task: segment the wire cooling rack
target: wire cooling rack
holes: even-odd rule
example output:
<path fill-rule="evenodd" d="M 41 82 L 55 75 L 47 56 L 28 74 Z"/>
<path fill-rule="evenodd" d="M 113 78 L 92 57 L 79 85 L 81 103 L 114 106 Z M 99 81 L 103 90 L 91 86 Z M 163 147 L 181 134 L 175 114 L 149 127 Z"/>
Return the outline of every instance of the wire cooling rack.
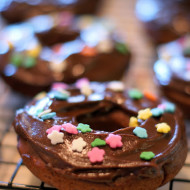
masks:
<path fill-rule="evenodd" d="M 128 87 L 132 86 L 141 89 L 146 89 L 151 90 L 154 92 L 158 92 L 153 81 L 152 65 L 155 55 L 155 51 L 147 37 L 142 27 L 134 15 L 135 0 L 104 0 L 100 14 L 102 16 L 106 16 L 112 19 L 116 23 L 117 27 L 123 35 L 125 40 L 130 46 L 130 48 L 133 53 L 133 57 L 131 62 L 131 66 L 129 71 L 123 80 Z M 38 190 L 42 189 L 46 190 L 54 190 L 56 189 L 45 184 L 38 179 L 22 164 L 22 160 L 19 155 L 16 147 L 17 141 L 16 135 L 11 125 L 16 109 L 22 107 L 28 101 L 26 98 L 12 92 L 10 90 L 0 79 L 0 189 Z M 187 126 L 188 146 L 189 146 L 187 159 L 184 166 L 176 177 L 167 184 L 158 189 L 160 190 L 190 190 L 190 125 L 187 121 Z"/>

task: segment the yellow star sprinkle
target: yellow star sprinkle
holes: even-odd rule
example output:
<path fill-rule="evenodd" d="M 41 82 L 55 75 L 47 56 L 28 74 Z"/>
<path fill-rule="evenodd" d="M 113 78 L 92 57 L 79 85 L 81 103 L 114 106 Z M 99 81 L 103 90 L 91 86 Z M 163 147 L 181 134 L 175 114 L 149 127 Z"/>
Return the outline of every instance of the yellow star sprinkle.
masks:
<path fill-rule="evenodd" d="M 152 115 L 150 108 L 145 108 L 147 109 L 141 110 L 139 111 L 138 114 L 137 118 L 140 119 L 145 120 L 151 117 Z"/>
<path fill-rule="evenodd" d="M 40 54 L 41 50 L 41 47 L 42 46 L 38 45 L 32 49 L 28 50 L 27 49 L 27 54 L 32 57 L 36 57 Z"/>
<path fill-rule="evenodd" d="M 13 43 L 9 41 L 7 41 L 8 44 L 10 49 L 13 49 L 14 47 Z"/>
<path fill-rule="evenodd" d="M 47 93 L 44 91 L 43 91 L 39 93 L 34 97 L 35 100 L 39 100 L 45 97 Z"/>
<path fill-rule="evenodd" d="M 160 123 L 156 125 L 157 131 L 158 132 L 163 133 L 167 133 L 171 130 L 170 126 L 166 123 Z"/>
<path fill-rule="evenodd" d="M 129 127 L 137 127 L 138 125 L 138 119 L 135 117 L 130 117 L 129 123 Z"/>

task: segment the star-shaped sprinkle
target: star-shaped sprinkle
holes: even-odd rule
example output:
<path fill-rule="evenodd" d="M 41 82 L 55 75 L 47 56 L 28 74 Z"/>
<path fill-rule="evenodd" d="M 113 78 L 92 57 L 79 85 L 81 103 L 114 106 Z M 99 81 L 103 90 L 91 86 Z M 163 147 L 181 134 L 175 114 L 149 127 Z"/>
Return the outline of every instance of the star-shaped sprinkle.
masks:
<path fill-rule="evenodd" d="M 65 91 L 61 90 L 63 91 L 57 90 L 55 90 L 51 92 L 50 95 L 54 98 L 58 100 L 67 100 L 69 96 L 69 92 L 68 92 L 64 90 Z"/>
<path fill-rule="evenodd" d="M 62 82 L 56 82 L 55 84 L 54 82 L 51 88 L 55 90 L 59 89 L 64 90 L 68 87 L 68 85 Z"/>
<path fill-rule="evenodd" d="M 86 147 L 87 143 L 84 141 L 82 137 L 79 137 L 79 138 L 72 141 L 72 149 L 73 151 L 82 152 L 82 150 Z"/>
<path fill-rule="evenodd" d="M 91 144 L 92 147 L 103 146 L 107 145 L 105 144 L 107 143 L 103 140 L 99 138 L 96 138 Z"/>
<path fill-rule="evenodd" d="M 165 110 L 165 112 L 174 113 L 176 109 L 176 108 L 175 104 L 174 104 L 170 102 L 166 102 L 165 104 L 164 102 L 165 108 L 164 112 Z"/>
<path fill-rule="evenodd" d="M 89 132 L 93 131 L 92 130 L 88 124 L 79 123 L 77 127 L 77 129 L 83 133 Z"/>
<path fill-rule="evenodd" d="M 151 112 L 153 117 L 157 117 L 161 116 L 164 112 L 163 109 L 156 107 L 158 108 L 155 108 L 151 109 Z"/>
<path fill-rule="evenodd" d="M 137 89 L 132 89 L 128 91 L 128 94 L 130 98 L 135 99 L 141 99 L 143 96 L 142 92 Z"/>
<path fill-rule="evenodd" d="M 112 81 L 108 83 L 107 88 L 108 88 L 116 92 L 120 92 L 124 91 L 124 87 L 125 88 L 123 83 L 119 81 Z"/>
<path fill-rule="evenodd" d="M 164 133 L 168 133 L 171 129 L 171 128 L 168 124 L 163 122 L 164 123 L 160 123 L 155 126 L 157 128 L 157 132 Z"/>
<path fill-rule="evenodd" d="M 130 117 L 129 123 L 129 127 L 136 127 L 140 124 L 138 124 L 138 119 L 135 117 Z"/>
<path fill-rule="evenodd" d="M 90 86 L 90 81 L 86 78 L 82 78 L 78 80 L 77 80 L 76 84 L 75 84 L 77 88 L 79 88 L 82 94 L 84 94 L 86 96 L 90 96 L 88 95 L 92 94 L 92 90 Z"/>
<path fill-rule="evenodd" d="M 92 88 L 91 90 L 90 85 L 83 85 L 80 89 L 81 93 L 85 95 L 86 96 L 90 96 L 88 95 L 92 94 Z"/>
<path fill-rule="evenodd" d="M 81 52 L 82 55 L 85 56 L 95 56 L 97 53 L 96 49 L 93 47 L 85 46 Z"/>
<path fill-rule="evenodd" d="M 22 65 L 23 67 L 28 69 L 34 67 L 35 66 L 37 62 L 36 63 L 36 58 L 27 56 L 27 57 L 24 58 Z"/>
<path fill-rule="evenodd" d="M 115 45 L 116 50 L 122 54 L 127 54 L 128 53 L 128 49 L 126 45 L 123 43 L 119 42 L 118 41 Z"/>
<path fill-rule="evenodd" d="M 41 116 L 40 118 L 43 120 L 51 119 L 56 116 L 56 113 L 54 112 L 50 112 L 52 113 L 48 113 Z"/>
<path fill-rule="evenodd" d="M 34 97 L 35 100 L 39 100 L 45 97 L 46 97 L 47 93 L 43 91 L 39 93 Z"/>
<path fill-rule="evenodd" d="M 48 110 L 45 110 L 39 113 L 38 116 L 39 117 L 40 117 L 49 113 L 53 110 L 49 109 L 46 109 Z"/>
<path fill-rule="evenodd" d="M 42 47 L 40 45 L 36 45 L 33 49 L 27 50 L 26 54 L 27 52 L 27 56 L 28 55 L 32 57 L 38 57 L 39 53 L 40 54 Z"/>
<path fill-rule="evenodd" d="M 109 144 L 110 147 L 113 148 L 122 147 L 123 146 L 123 142 L 122 144 L 121 139 L 122 139 L 120 135 L 109 134 L 107 138 L 106 139 L 106 143 Z"/>
<path fill-rule="evenodd" d="M 51 70 L 55 73 L 61 73 L 66 70 L 68 64 L 66 60 L 62 61 L 64 60 L 54 59 L 53 59 L 49 62 L 49 66 Z"/>
<path fill-rule="evenodd" d="M 75 125 L 74 127 L 74 125 L 70 123 L 66 123 L 62 125 L 62 128 L 67 132 L 71 134 L 78 134 L 78 130 L 77 129 Z"/>
<path fill-rule="evenodd" d="M 94 147 L 91 151 L 88 152 L 88 156 L 91 163 L 102 162 L 104 158 L 105 152 L 103 149 L 99 149 L 98 147 Z"/>
<path fill-rule="evenodd" d="M 19 53 L 15 53 L 11 55 L 11 64 L 12 64 L 17 67 L 20 67 L 22 63 L 23 59 L 23 55 Z"/>
<path fill-rule="evenodd" d="M 160 105 L 156 106 L 164 111 L 166 107 L 165 104 L 158 104 Z"/>
<path fill-rule="evenodd" d="M 147 90 L 146 89 L 143 93 L 146 98 L 150 100 L 155 101 L 157 100 L 157 97 L 151 92 Z"/>
<path fill-rule="evenodd" d="M 140 158 L 144 160 L 150 160 L 155 157 L 155 154 L 153 152 L 149 151 L 145 152 L 143 152 L 140 154 Z"/>
<path fill-rule="evenodd" d="M 140 127 L 136 127 L 133 131 L 134 134 L 140 138 L 147 138 L 148 136 L 146 129 Z"/>
<path fill-rule="evenodd" d="M 78 89 L 82 88 L 82 86 L 90 85 L 90 81 L 86 78 L 82 78 L 78 80 L 77 80 L 75 84 L 77 88 L 80 88 Z"/>
<path fill-rule="evenodd" d="M 145 120 L 151 117 L 152 116 L 152 112 L 151 112 L 150 108 L 145 108 L 147 109 L 141 110 L 139 111 L 138 114 L 137 118 L 140 119 Z"/>
<path fill-rule="evenodd" d="M 113 49 L 113 44 L 112 40 L 108 39 L 104 39 L 106 40 L 101 40 L 97 45 L 96 47 L 98 51 L 99 52 L 106 53 L 110 53 Z"/>
<path fill-rule="evenodd" d="M 60 131 L 62 127 L 62 125 L 55 125 L 50 128 L 46 130 L 46 133 L 50 134 L 54 131 L 60 132 Z"/>
<path fill-rule="evenodd" d="M 49 134 L 47 135 L 48 139 L 50 139 L 52 144 L 55 145 L 59 143 L 63 143 L 64 142 L 63 137 L 64 137 L 64 133 L 59 132 L 55 130 L 54 130 Z"/>

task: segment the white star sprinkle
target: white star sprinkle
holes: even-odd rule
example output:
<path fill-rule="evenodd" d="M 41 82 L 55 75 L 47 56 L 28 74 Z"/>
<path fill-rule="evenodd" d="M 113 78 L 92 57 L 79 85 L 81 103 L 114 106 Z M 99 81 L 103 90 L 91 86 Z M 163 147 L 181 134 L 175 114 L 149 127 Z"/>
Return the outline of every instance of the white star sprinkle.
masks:
<path fill-rule="evenodd" d="M 110 53 L 112 51 L 113 47 L 113 42 L 111 40 L 105 39 L 107 40 L 100 41 L 97 46 L 97 48 L 99 52 Z"/>
<path fill-rule="evenodd" d="M 108 88 L 114 91 L 119 92 L 124 90 L 124 84 L 122 82 L 118 81 L 111 81 L 110 83 L 109 81 L 107 88 Z"/>
<path fill-rule="evenodd" d="M 72 149 L 73 151 L 82 152 L 83 148 L 85 148 L 87 144 L 83 139 L 84 138 L 80 137 L 77 139 L 73 140 L 72 145 Z"/>
<path fill-rule="evenodd" d="M 48 139 L 50 139 L 52 144 L 55 145 L 59 143 L 63 143 L 65 141 L 63 140 L 64 134 L 55 130 L 53 131 L 51 131 L 53 132 L 47 135 Z"/>
<path fill-rule="evenodd" d="M 80 90 L 82 94 L 86 95 L 84 96 L 90 96 L 88 95 L 92 94 L 92 88 L 91 90 L 90 85 L 83 85 Z"/>
<path fill-rule="evenodd" d="M 55 60 L 57 59 L 51 61 L 49 67 L 50 65 L 51 70 L 52 70 L 57 73 L 61 73 L 62 72 L 66 69 L 67 65 L 66 61 L 64 60 L 57 60 L 59 59 Z"/>

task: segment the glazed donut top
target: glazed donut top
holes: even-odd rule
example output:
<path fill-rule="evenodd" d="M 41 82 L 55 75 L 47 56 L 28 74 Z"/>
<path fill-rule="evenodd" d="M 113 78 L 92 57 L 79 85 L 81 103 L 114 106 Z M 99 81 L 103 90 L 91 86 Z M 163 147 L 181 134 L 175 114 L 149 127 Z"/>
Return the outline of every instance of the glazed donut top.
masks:
<path fill-rule="evenodd" d="M 70 177 L 77 176 L 81 179 L 106 182 L 114 179 L 118 176 L 130 174 L 131 172 L 137 174 L 139 171 L 143 176 L 143 167 L 151 168 L 151 172 L 145 175 L 154 175 L 158 173 L 161 166 L 171 158 L 173 153 L 179 148 L 178 144 L 183 135 L 183 127 L 180 110 L 176 109 L 174 104 L 167 102 L 160 102 L 152 94 L 147 92 L 143 95 L 140 91 L 133 89 L 128 91 L 124 90 L 124 86 L 122 82 L 114 81 L 107 83 L 101 83 L 93 82 L 89 83 L 87 79 L 81 79 L 71 86 L 61 83 L 55 83 L 49 93 L 45 94 L 40 94 L 30 103 L 22 109 L 18 110 L 15 118 L 14 125 L 16 131 L 20 137 L 25 139 L 30 143 L 41 159 L 51 167 L 61 169 Z"/>
<path fill-rule="evenodd" d="M 153 41 L 156 45 L 166 43 L 174 40 L 189 32 L 190 30 L 190 16 L 189 12 L 190 6 L 190 1 L 188 0 L 138 0 L 136 4 L 136 14 L 139 20 L 142 21 L 149 36 Z"/>
<path fill-rule="evenodd" d="M 189 59 L 190 51 L 190 39 L 188 35 L 177 40 L 161 46 L 158 49 L 158 57 L 159 57 L 154 66 L 154 70 L 156 74 L 156 76 L 160 84 L 164 86 L 168 86 L 172 89 L 176 89 L 176 92 L 180 92 L 184 94 L 184 96 L 189 96 L 190 94 L 190 57 Z"/>
<path fill-rule="evenodd" d="M 114 32 L 114 28 L 106 20 L 91 16 L 83 16 L 75 18 L 74 23 L 70 25 L 70 20 L 68 25 L 64 25 L 65 22 L 58 22 L 59 19 L 55 19 L 55 16 L 43 15 L 45 16 L 39 16 L 30 20 L 26 23 L 9 26 L 1 33 L 0 61 L 1 68 L 0 69 L 2 74 L 8 77 L 13 77 L 23 81 L 24 78 L 25 83 L 38 85 L 39 86 L 47 86 L 56 81 L 63 81 L 69 83 L 76 81 L 77 78 L 83 77 L 87 77 L 93 80 L 98 80 L 103 81 L 112 79 L 109 74 L 114 75 L 118 70 L 124 72 L 128 64 L 130 55 L 127 47 Z M 43 47 L 39 42 L 35 36 L 35 33 L 42 33 L 60 24 L 64 24 L 63 28 L 67 28 L 64 34 L 64 29 L 61 35 L 66 38 L 66 42 L 57 44 L 51 47 Z M 68 36 L 68 31 L 73 30 L 74 36 Z M 78 28 L 76 30 L 71 27 L 74 25 Z M 54 34 L 50 37 L 54 38 Z M 101 67 L 101 72 L 98 71 Z M 70 37 L 75 39 L 71 40 Z"/>
<path fill-rule="evenodd" d="M 138 0 L 137 3 L 136 7 L 136 11 L 138 18 L 144 22 L 152 22 L 157 23 L 157 29 L 158 29 L 163 25 L 167 26 L 167 25 L 177 32 L 182 33 L 180 32 L 185 32 L 189 31 L 188 23 L 189 17 L 189 12 L 190 2 L 187 0 Z"/>
<path fill-rule="evenodd" d="M 37 15 L 52 13 L 64 11 L 70 11 L 76 14 L 91 14 L 95 12 L 98 7 L 99 3 L 99 0 L 68 0 L 18 0 L 1 0 L 0 8 L 0 12 L 2 15 L 7 21 L 11 23 L 20 22 Z"/>

